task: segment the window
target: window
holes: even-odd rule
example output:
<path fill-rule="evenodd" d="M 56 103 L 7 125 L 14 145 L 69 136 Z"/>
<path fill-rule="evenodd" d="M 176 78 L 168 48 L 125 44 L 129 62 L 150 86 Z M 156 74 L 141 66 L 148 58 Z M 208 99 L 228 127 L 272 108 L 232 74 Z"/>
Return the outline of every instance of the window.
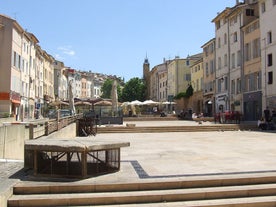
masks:
<path fill-rule="evenodd" d="M 235 94 L 235 80 L 232 80 L 231 83 L 231 94 Z"/>
<path fill-rule="evenodd" d="M 259 56 L 261 55 L 260 48 L 260 42 L 259 37 L 257 40 L 256 38 L 253 42 L 253 46 L 252 44 L 253 48 L 252 47 L 253 50 L 253 58 L 261 57 Z"/>
<path fill-rule="evenodd" d="M 227 54 L 225 54 L 224 57 L 224 66 L 226 67 L 228 65 L 227 62 Z"/>
<path fill-rule="evenodd" d="M 218 38 L 218 48 L 222 47 L 221 46 L 221 40 L 222 39 Z"/>
<path fill-rule="evenodd" d="M 220 22 L 221 21 L 217 21 L 216 24 L 216 28 L 217 30 L 220 29 L 220 25 L 221 27 Z"/>
<path fill-rule="evenodd" d="M 263 14 L 266 10 L 266 6 L 264 2 L 261 4 L 261 11 Z"/>
<path fill-rule="evenodd" d="M 233 35 L 233 42 L 237 42 L 237 33 L 236 31 Z"/>
<path fill-rule="evenodd" d="M 272 42 L 272 33 L 270 30 L 267 34 L 267 44 L 271 44 Z"/>
<path fill-rule="evenodd" d="M 247 43 L 245 45 L 245 55 L 244 53 L 245 57 L 245 61 L 249 61 L 250 59 L 250 45 L 251 44 Z"/>
<path fill-rule="evenodd" d="M 241 92 L 241 79 L 238 78 L 237 80 L 237 84 L 236 91 L 237 89 L 237 94 L 240 94 Z"/>
<path fill-rule="evenodd" d="M 187 81 L 191 81 L 191 74 L 186 74 L 185 77 L 186 82 Z"/>
<path fill-rule="evenodd" d="M 206 63 L 205 66 L 205 73 L 207 77 L 209 74 L 208 63 Z"/>
<path fill-rule="evenodd" d="M 218 70 L 222 69 L 221 68 L 221 57 L 219 57 L 218 60 Z"/>
<path fill-rule="evenodd" d="M 16 67 L 16 57 L 17 55 L 15 51 L 13 53 L 13 66 Z"/>
<path fill-rule="evenodd" d="M 224 37 L 224 43 L 226 46 L 227 42 L 227 34 L 225 32 Z"/>
<path fill-rule="evenodd" d="M 271 71 L 272 72 L 268 72 L 268 84 L 273 84 L 273 72 Z"/>
<path fill-rule="evenodd" d="M 222 80 L 220 78 L 218 81 L 218 92 L 222 92 L 221 91 Z"/>
<path fill-rule="evenodd" d="M 237 66 L 241 66 L 241 52 L 240 49 L 237 53 Z"/>
<path fill-rule="evenodd" d="M 232 69 L 235 68 L 235 53 L 232 53 Z"/>
<path fill-rule="evenodd" d="M 224 89 L 227 90 L 228 90 L 228 78 L 226 76 L 224 79 Z"/>
<path fill-rule="evenodd" d="M 260 90 L 262 86 L 261 85 L 261 72 L 258 72 L 256 76 L 257 81 L 256 79 L 257 85 L 257 89 Z"/>
<path fill-rule="evenodd" d="M 254 9 L 246 9 L 246 16 L 254 16 Z"/>
<path fill-rule="evenodd" d="M 268 54 L 267 59 L 268 63 L 267 61 L 267 66 L 272 66 L 273 62 L 272 61 L 272 54 Z"/>
<path fill-rule="evenodd" d="M 214 60 L 211 60 L 210 63 L 210 71 L 212 75 L 214 72 Z"/>

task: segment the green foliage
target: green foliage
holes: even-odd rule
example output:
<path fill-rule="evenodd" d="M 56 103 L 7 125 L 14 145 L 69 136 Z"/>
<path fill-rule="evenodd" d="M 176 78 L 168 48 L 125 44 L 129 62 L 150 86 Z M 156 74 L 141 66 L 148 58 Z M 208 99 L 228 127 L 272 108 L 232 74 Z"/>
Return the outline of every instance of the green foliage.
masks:
<path fill-rule="evenodd" d="M 174 99 L 188 98 L 192 96 L 193 94 L 193 88 L 190 84 L 186 90 L 186 92 L 181 92 L 174 97 Z"/>
<path fill-rule="evenodd" d="M 118 101 L 121 102 L 122 102 L 122 89 L 120 85 L 118 83 L 117 88 Z"/>
<path fill-rule="evenodd" d="M 107 99 L 111 98 L 111 94 L 113 81 L 114 80 L 108 79 L 107 78 L 101 88 L 101 92 L 102 92 L 101 98 L 109 98 Z"/>
<path fill-rule="evenodd" d="M 193 94 L 194 89 L 193 89 L 192 85 L 189 85 L 186 91 L 186 95 L 189 97 L 191 97 Z"/>
<path fill-rule="evenodd" d="M 187 96 L 185 92 L 181 92 L 177 94 L 174 98 L 175 99 L 180 100 L 178 99 L 184 98 L 188 97 Z"/>
<path fill-rule="evenodd" d="M 106 79 L 106 80 L 101 88 L 102 94 L 101 98 L 105 98 L 110 99 L 113 97 L 111 97 L 112 89 L 113 81 L 115 80 L 110 79 Z M 118 101 L 121 101 L 122 93 L 122 89 L 120 84 L 123 84 L 123 82 L 120 82 L 122 80 L 119 80 L 119 83 L 118 85 L 117 83 L 117 89 Z M 118 83 L 118 80 L 117 82 Z"/>
<path fill-rule="evenodd" d="M 135 78 L 130 79 L 125 85 L 122 91 L 121 101 L 123 102 L 128 101 L 138 100 L 143 101 L 145 100 L 145 92 L 146 88 L 143 80 L 138 78 L 139 77 L 135 77 Z"/>

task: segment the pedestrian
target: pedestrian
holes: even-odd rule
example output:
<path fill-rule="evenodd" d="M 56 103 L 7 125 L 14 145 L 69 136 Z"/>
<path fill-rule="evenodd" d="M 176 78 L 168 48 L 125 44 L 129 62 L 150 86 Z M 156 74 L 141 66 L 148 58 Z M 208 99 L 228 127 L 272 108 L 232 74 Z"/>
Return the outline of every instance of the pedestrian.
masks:
<path fill-rule="evenodd" d="M 268 107 L 266 107 L 266 109 L 264 111 L 264 117 L 266 122 L 269 122 L 270 120 L 270 111 Z"/>
<path fill-rule="evenodd" d="M 267 124 L 264 119 L 262 116 L 260 120 L 258 120 L 257 126 L 258 124 L 258 128 L 262 130 L 266 130 L 267 128 Z"/>

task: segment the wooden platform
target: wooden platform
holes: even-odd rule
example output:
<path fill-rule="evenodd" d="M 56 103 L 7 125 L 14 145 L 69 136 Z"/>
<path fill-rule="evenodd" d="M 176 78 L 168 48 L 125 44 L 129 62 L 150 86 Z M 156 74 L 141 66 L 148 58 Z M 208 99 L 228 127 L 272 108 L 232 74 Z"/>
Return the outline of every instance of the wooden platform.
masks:
<path fill-rule="evenodd" d="M 54 176 L 69 177 L 79 177 L 84 178 L 90 176 L 109 173 L 117 171 L 120 169 L 120 148 L 130 146 L 130 142 L 124 142 L 120 143 L 116 142 L 103 142 L 95 141 L 90 138 L 84 138 L 64 139 L 43 139 L 29 140 L 25 142 L 25 167 L 34 169 L 34 175 Z"/>

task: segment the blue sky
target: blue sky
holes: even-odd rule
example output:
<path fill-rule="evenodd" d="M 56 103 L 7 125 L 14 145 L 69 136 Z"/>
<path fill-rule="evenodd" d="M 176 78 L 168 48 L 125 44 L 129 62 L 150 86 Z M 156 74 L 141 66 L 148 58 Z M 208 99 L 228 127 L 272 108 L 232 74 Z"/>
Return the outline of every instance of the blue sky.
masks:
<path fill-rule="evenodd" d="M 215 28 L 212 19 L 226 7 L 231 7 L 235 5 L 236 0 L 202 0 L 195 1 L 177 0 L 65 0 L 0 0 L 0 13 L 7 15 L 16 20 L 23 28 L 32 33 L 39 39 L 41 47 L 54 57 L 59 60 L 64 62 L 66 66 L 79 70 L 98 72 L 111 75 L 116 75 L 123 78 L 127 81 L 134 77 L 142 78 L 142 66 L 144 60 L 147 54 L 151 68 L 163 62 L 163 58 L 172 59 L 176 56 L 184 57 L 201 52 L 202 52 L 201 46 L 215 36 Z"/>

